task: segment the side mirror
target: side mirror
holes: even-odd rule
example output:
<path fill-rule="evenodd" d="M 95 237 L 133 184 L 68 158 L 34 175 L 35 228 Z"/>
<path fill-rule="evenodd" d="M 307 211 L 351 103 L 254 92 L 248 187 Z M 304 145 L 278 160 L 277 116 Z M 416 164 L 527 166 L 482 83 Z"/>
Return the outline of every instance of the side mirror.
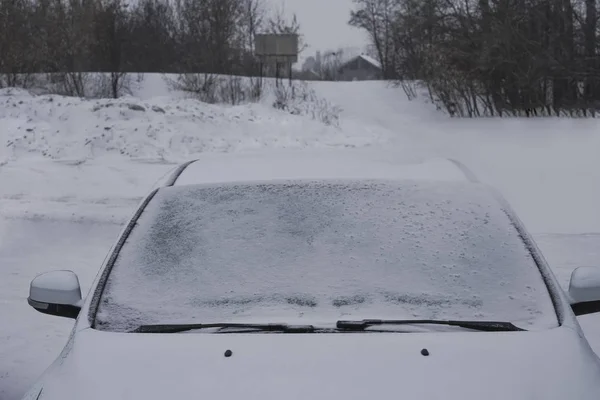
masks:
<path fill-rule="evenodd" d="M 576 316 L 583 315 L 600 312 L 600 267 L 579 267 L 573 271 L 570 281 L 569 290 L 569 295 L 571 299 L 571 306 Z"/>
<path fill-rule="evenodd" d="M 41 274 L 32 280 L 30 287 L 30 291 L 28 301 L 29 305 L 41 313 L 69 318 L 76 319 L 80 311 L 82 304 L 82 299 L 80 285 L 77 275 L 74 272 L 65 270 L 60 270 Z"/>

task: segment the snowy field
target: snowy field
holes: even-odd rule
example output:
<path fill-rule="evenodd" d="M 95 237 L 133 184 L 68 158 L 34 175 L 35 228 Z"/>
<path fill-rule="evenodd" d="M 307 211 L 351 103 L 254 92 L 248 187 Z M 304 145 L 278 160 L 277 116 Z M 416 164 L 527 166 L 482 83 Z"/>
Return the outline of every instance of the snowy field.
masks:
<path fill-rule="evenodd" d="M 418 161 L 431 157 L 453 157 L 468 165 L 482 180 L 492 183 L 508 198 L 538 242 L 565 288 L 572 270 L 579 266 L 600 265 L 600 145 L 600 124 L 597 120 L 537 119 L 498 119 L 458 120 L 448 118 L 423 101 L 408 102 L 401 90 L 387 88 L 380 82 L 314 83 L 315 92 L 342 108 L 339 127 L 273 109 L 267 103 L 244 106 L 211 106 L 170 94 L 159 76 L 148 76 L 133 97 L 116 100 L 83 100 L 51 96 L 35 97 L 21 90 L 0 90 L 0 331 L 0 400 L 17 400 L 58 354 L 73 323 L 69 320 L 39 314 L 26 304 L 29 282 L 37 273 L 54 269 L 70 268 L 79 275 L 83 289 L 87 290 L 114 239 L 142 196 L 178 162 L 197 157 L 219 157 L 220 152 L 236 157 L 245 153 L 312 151 L 323 155 L 340 151 L 356 153 L 357 160 L 365 155 L 394 163 Z M 590 342 L 600 352 L 600 315 L 580 318 Z"/>

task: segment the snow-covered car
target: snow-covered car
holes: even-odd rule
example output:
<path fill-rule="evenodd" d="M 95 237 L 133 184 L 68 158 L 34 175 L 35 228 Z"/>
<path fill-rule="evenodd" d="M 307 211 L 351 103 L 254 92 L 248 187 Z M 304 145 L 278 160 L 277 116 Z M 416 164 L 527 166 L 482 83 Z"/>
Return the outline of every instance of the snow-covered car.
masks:
<path fill-rule="evenodd" d="M 543 399 L 600 399 L 600 361 L 584 337 L 575 315 L 600 311 L 600 269 L 586 267 L 574 270 L 568 293 L 563 292 L 538 248 L 506 201 L 494 190 L 476 180 L 461 164 L 442 159 L 393 168 L 386 162 L 359 163 L 351 158 L 334 163 L 326 158 L 308 158 L 303 162 L 284 156 L 276 160 L 259 158 L 256 163 L 245 163 L 242 157 L 224 165 L 212 159 L 184 164 L 167 176 L 146 196 L 110 251 L 84 300 L 76 274 L 65 269 L 38 275 L 31 283 L 28 303 L 42 313 L 77 319 L 63 352 L 25 395 L 26 399 L 52 400 L 185 399 L 368 399 L 373 398 L 430 399 Z"/>

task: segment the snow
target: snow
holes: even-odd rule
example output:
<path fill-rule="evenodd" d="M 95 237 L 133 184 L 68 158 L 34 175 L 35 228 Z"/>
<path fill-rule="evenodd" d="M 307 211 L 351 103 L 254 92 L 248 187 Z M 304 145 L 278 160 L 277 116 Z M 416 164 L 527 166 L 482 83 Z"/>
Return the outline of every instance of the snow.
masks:
<path fill-rule="evenodd" d="M 497 187 L 517 211 L 531 232 L 575 234 L 600 232 L 600 184 L 600 164 L 597 154 L 600 147 L 600 121 L 595 119 L 541 118 L 508 118 L 458 119 L 445 116 L 420 98 L 412 102 L 407 102 L 401 89 L 388 88 L 384 82 L 353 82 L 340 84 L 336 82 L 320 82 L 315 84 L 320 94 L 334 103 L 343 105 L 342 128 L 348 125 L 359 124 L 393 131 L 396 137 L 384 146 L 387 152 L 394 152 L 396 158 L 447 157 L 459 160 L 473 170 L 480 179 Z"/>
<path fill-rule="evenodd" d="M 579 302 L 596 301 L 600 296 L 600 290 L 597 289 L 600 287 L 600 271 L 595 267 L 578 267 L 573 273 L 569 288 L 569 294 L 573 301 Z"/>
<path fill-rule="evenodd" d="M 495 119 L 463 120 L 447 118 L 421 99 L 407 103 L 401 89 L 393 89 L 380 82 L 312 83 L 317 93 L 342 108 L 339 127 L 326 126 L 314 120 L 277 111 L 264 104 L 230 107 L 206 105 L 169 93 L 160 75 L 147 75 L 133 97 L 118 100 L 86 101 L 53 96 L 34 97 L 23 91 L 3 89 L 0 96 L 0 321 L 0 399 L 17 400 L 61 351 L 74 321 L 40 314 L 26 304 L 30 280 L 38 274 L 52 269 L 70 269 L 77 273 L 85 294 L 122 226 L 151 186 L 178 162 L 198 157 L 208 163 L 200 178 L 231 177 L 242 170 L 244 159 L 259 172 L 277 173 L 277 167 L 260 158 L 265 150 L 281 161 L 300 153 L 308 155 L 298 164 L 314 172 L 330 158 L 334 165 L 338 155 L 327 155 L 334 150 L 347 154 L 346 166 L 356 159 L 356 171 L 364 158 L 381 163 L 378 169 L 447 156 L 464 162 L 480 179 L 497 187 L 511 203 L 546 255 L 563 288 L 567 288 L 571 272 L 578 266 L 600 266 L 600 160 L 597 155 L 600 144 L 599 121 L 591 119 Z M 595 350 L 600 353 L 600 319 L 596 314 L 578 318 Z M 143 106 L 145 111 L 132 110 L 129 105 Z M 316 154 L 313 168 L 308 154 Z M 152 111 L 152 106 L 161 107 L 166 112 Z"/>
<path fill-rule="evenodd" d="M 71 290 L 74 287 L 78 287 L 79 284 L 76 275 L 70 274 L 69 275 L 62 273 L 65 271 L 60 271 L 59 273 L 53 272 L 45 273 L 40 275 L 36 278 L 35 287 L 41 289 Z"/>
<path fill-rule="evenodd" d="M 448 159 L 431 159 L 408 162 L 385 156 L 380 150 L 372 151 L 346 151 L 298 151 L 269 154 L 260 153 L 232 154 L 225 156 L 204 156 L 187 167 L 176 181 L 178 185 L 205 183 L 232 182 L 255 180 L 304 179 L 321 179 L 332 178 L 343 179 L 362 178 L 432 180 L 441 181 L 467 181 L 468 178 L 458 165 Z M 225 164 L 228 168 L 221 168 Z"/>
<path fill-rule="evenodd" d="M 27 304 L 30 282 L 38 274 L 52 270 L 68 268 L 77 273 L 82 287 L 82 293 L 86 294 L 103 259 L 119 231 L 119 225 L 83 222 L 71 222 L 67 220 L 52 220 L 43 218 L 36 220 L 0 219 L 0 266 L 1 270 L 0 325 L 0 399 L 5 400 L 15 400 L 20 398 L 39 375 L 50 365 L 60 352 L 73 325 L 73 320 L 45 315 L 36 311 Z"/>
<path fill-rule="evenodd" d="M 3 217 L 33 220 L 67 220 L 77 222 L 95 222 L 122 224 L 128 218 L 143 196 L 159 178 L 173 168 L 175 164 L 125 161 L 121 158 L 106 157 L 101 160 L 93 160 L 75 164 L 61 161 L 51 162 L 34 157 L 31 159 L 19 160 L 0 167 L 0 212 Z"/>
<path fill-rule="evenodd" d="M 596 379 L 600 367 L 580 343 L 576 332 L 566 327 L 540 332 L 430 332 L 422 334 L 399 333 L 345 334 L 296 334 L 282 335 L 260 334 L 203 334 L 198 332 L 171 335 L 153 334 L 123 334 L 87 329 L 80 332 L 66 359 L 61 360 L 61 371 L 50 376 L 44 390 L 45 399 L 77 400 L 83 397 L 88 400 L 124 400 L 138 398 L 154 400 L 188 398 L 190 393 L 203 393 L 207 396 L 228 399 L 251 398 L 275 399 L 283 395 L 291 400 L 343 398 L 347 399 L 384 398 L 401 390 L 404 397 L 414 399 L 459 399 L 464 400 L 499 399 L 591 400 L 599 398 L 600 382 Z M 226 350 L 232 350 L 232 357 L 223 357 Z M 430 355 L 425 358 L 420 352 L 426 348 Z M 98 379 L 100 370 L 104 379 Z"/>
<path fill-rule="evenodd" d="M 108 281 L 98 314 L 98 329 L 128 331 L 144 324 L 234 321 L 251 318 L 262 322 L 276 320 L 332 323 L 338 319 L 393 318 L 491 320 L 515 322 L 528 329 L 548 328 L 558 325 L 554 308 L 538 269 L 505 213 L 483 186 L 458 183 L 404 181 L 400 184 L 384 181 L 329 180 L 323 184 L 292 180 L 274 184 L 232 184 L 225 186 L 183 186 L 159 190 L 142 215 L 121 251 Z"/>
<path fill-rule="evenodd" d="M 121 155 L 133 160 L 182 160 L 207 152 L 232 152 L 270 148 L 297 148 L 362 147 L 385 141 L 387 137 L 383 134 L 365 135 L 359 130 L 351 131 L 325 125 L 317 121 L 277 110 L 265 104 L 258 104 L 228 107 L 205 104 L 195 100 L 182 98 L 160 97 L 144 100 L 130 98 L 94 100 L 84 100 L 51 95 L 33 96 L 22 90 L 0 89 L 0 117 L 4 125 L 2 136 L 4 145 L 0 147 L 0 164 L 33 155 L 50 160 L 67 160 L 73 162 L 82 162 L 105 155 Z"/>
<path fill-rule="evenodd" d="M 379 68 L 381 68 L 381 66 L 380 62 L 369 56 L 365 54 L 361 54 L 360 57 L 369 63 Z"/>
<path fill-rule="evenodd" d="M 36 277 L 30 288 L 30 299 L 36 301 L 43 303 L 74 305 L 80 305 L 82 299 L 79 282 L 77 276 L 71 271 L 62 271 L 53 271 L 42 274 Z"/>

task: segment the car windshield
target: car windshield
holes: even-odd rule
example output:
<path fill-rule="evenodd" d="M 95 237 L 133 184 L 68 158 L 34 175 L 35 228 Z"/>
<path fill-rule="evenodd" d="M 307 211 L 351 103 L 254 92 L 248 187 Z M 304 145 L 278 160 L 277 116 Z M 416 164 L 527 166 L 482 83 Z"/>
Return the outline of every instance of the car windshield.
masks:
<path fill-rule="evenodd" d="M 496 200 L 484 187 L 469 183 L 361 181 L 283 182 L 171 187 L 160 189 L 147 206 L 125 243 L 107 280 L 96 317 L 96 329 L 126 331 L 145 324 L 235 322 L 332 323 L 339 319 L 434 319 L 510 321 L 526 329 L 544 329 L 557 326 L 558 322 L 550 296 L 535 262 L 507 215 Z"/>

